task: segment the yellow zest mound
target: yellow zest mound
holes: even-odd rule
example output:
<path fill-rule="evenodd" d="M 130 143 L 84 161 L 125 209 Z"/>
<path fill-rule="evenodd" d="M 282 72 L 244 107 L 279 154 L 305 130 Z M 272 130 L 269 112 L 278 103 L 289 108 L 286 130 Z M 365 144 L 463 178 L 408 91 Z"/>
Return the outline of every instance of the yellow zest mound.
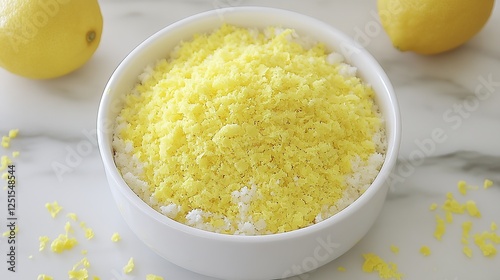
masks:
<path fill-rule="evenodd" d="M 373 100 L 373 90 L 356 77 L 356 68 L 343 63 L 343 57 L 337 53 L 328 53 L 323 45 L 302 41 L 294 30 L 271 28 L 260 31 L 225 25 L 212 33 L 196 35 L 193 40 L 182 43 L 171 55 L 169 59 L 163 59 L 139 77 L 141 81 L 125 99 L 124 107 L 118 116 L 113 145 L 117 164 L 125 180 L 142 199 L 167 216 L 185 224 L 210 231 L 232 234 L 266 234 L 290 231 L 305 227 L 328 218 L 354 201 L 373 181 L 383 161 L 385 145 L 381 119 Z"/>
<path fill-rule="evenodd" d="M 396 264 L 391 262 L 387 263 L 379 256 L 372 253 L 362 254 L 365 260 L 362 267 L 362 270 L 369 273 L 374 272 L 378 272 L 380 279 L 394 279 L 399 280 L 403 278 L 403 274 L 399 272 Z"/>

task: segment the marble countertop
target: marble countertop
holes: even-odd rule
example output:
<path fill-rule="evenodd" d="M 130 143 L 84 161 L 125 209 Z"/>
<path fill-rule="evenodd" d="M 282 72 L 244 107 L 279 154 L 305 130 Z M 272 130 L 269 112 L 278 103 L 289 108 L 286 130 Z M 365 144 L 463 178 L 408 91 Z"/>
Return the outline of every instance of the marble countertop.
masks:
<path fill-rule="evenodd" d="M 500 225 L 500 48 L 500 7 L 496 7 L 494 13 L 482 32 L 461 48 L 445 54 L 426 57 L 395 50 L 377 20 L 375 1 L 282 0 L 276 1 L 250 0 L 144 1 L 101 0 L 104 22 L 104 31 L 101 43 L 93 58 L 81 69 L 61 78 L 43 81 L 30 80 L 16 76 L 0 69 L 0 135 L 6 135 L 10 129 L 19 128 L 19 136 L 12 140 L 10 149 L 0 148 L 0 155 L 10 155 L 13 150 L 21 153 L 14 159 L 17 181 L 16 214 L 19 230 L 16 234 L 16 272 L 8 271 L 9 246 L 7 237 L 0 238 L 0 279 L 36 279 L 39 274 L 51 275 L 56 279 L 68 279 L 68 271 L 83 257 L 81 250 L 87 250 L 90 276 L 97 276 L 105 280 L 138 280 L 150 273 L 160 275 L 167 279 L 210 279 L 177 267 L 159 257 L 136 238 L 124 222 L 115 205 L 106 181 L 95 139 L 95 127 L 98 104 L 107 80 L 120 62 L 132 49 L 150 35 L 174 21 L 206 10 L 243 5 L 271 6 L 297 11 L 323 20 L 351 36 L 370 51 L 386 71 L 393 84 L 400 103 L 403 125 L 402 147 L 387 201 L 373 229 L 351 250 L 326 266 L 294 278 L 315 280 L 338 279 L 379 279 L 378 274 L 362 272 L 363 254 L 374 253 L 395 264 L 406 279 L 453 280 L 500 280 L 500 255 L 485 258 L 470 237 L 471 259 L 462 252 L 462 222 L 473 221 L 470 235 L 490 230 L 491 221 Z M 482 215 L 480 219 L 466 214 L 455 215 L 441 241 L 434 239 L 435 214 L 444 216 L 441 209 L 429 210 L 431 203 L 443 204 L 449 191 L 461 204 L 470 199 L 475 201 Z M 66 221 L 71 222 L 80 243 L 72 251 L 56 254 L 46 250 L 39 252 L 39 236 L 55 237 L 63 232 Z M 0 193 L 0 233 L 8 230 L 6 191 Z M 54 220 L 45 208 L 46 203 L 55 201 L 64 208 Z M 459 179 L 478 187 L 462 195 L 456 187 Z M 95 237 L 88 241 L 84 236 L 80 221 L 94 230 Z M 132 256 L 135 261 L 135 270 L 128 275 L 121 270 Z M 118 243 L 110 242 L 110 236 L 116 231 L 123 237 Z M 423 245 L 430 247 L 431 255 L 423 256 L 419 251 Z M 487 189 L 482 188 L 484 179 L 491 179 L 495 184 Z M 80 219 L 76 223 L 65 216 L 74 212 Z M 391 245 L 400 248 L 398 253 L 391 251 Z"/>

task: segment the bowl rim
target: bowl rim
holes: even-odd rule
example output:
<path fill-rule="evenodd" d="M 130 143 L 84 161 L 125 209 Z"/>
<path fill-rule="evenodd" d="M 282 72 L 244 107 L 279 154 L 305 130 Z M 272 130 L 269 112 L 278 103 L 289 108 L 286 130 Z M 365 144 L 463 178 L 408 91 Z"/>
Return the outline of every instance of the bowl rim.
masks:
<path fill-rule="evenodd" d="M 348 218 L 385 186 L 385 182 L 396 163 L 401 139 L 401 123 L 398 102 L 392 85 L 385 71 L 370 53 L 355 41 L 333 26 L 313 17 L 286 9 L 254 6 L 240 6 L 211 10 L 192 15 L 172 23 L 161 29 L 141 42 L 122 60 L 113 72 L 106 85 L 99 105 L 97 119 L 97 137 L 100 154 L 108 179 L 115 181 L 118 190 L 128 201 L 145 214 L 168 227 L 197 237 L 228 242 L 271 242 L 277 240 L 283 240 L 311 234 L 324 230 L 344 219 Z M 381 82 L 385 90 L 380 94 L 387 95 L 391 109 L 384 113 L 384 117 L 392 119 L 391 133 L 386 135 L 387 147 L 383 164 L 379 172 L 367 190 L 342 210 L 330 217 L 318 223 L 313 224 L 306 227 L 286 232 L 262 235 L 239 235 L 219 233 L 192 227 L 169 218 L 155 210 L 138 196 L 134 192 L 123 179 L 115 163 L 110 136 L 113 132 L 106 123 L 110 108 L 114 100 L 110 93 L 122 74 L 136 55 L 140 55 L 144 48 L 183 25 L 209 17 L 220 16 L 219 14 L 238 13 L 241 12 L 249 12 L 259 14 L 265 13 L 269 14 L 282 13 L 309 21 L 308 25 L 312 25 L 327 29 L 335 34 L 339 40 L 356 49 L 366 62 L 370 63 L 374 73 Z"/>

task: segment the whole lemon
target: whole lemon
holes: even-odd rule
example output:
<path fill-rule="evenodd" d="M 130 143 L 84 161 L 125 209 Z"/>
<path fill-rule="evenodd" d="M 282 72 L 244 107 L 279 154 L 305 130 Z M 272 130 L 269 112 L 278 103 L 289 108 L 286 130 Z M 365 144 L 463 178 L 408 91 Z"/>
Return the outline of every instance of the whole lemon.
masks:
<path fill-rule="evenodd" d="M 387 33 L 395 47 L 402 51 L 411 51 L 422 54 L 435 54 L 447 51 L 455 48 L 463 44 L 480 31 L 487 21 L 491 14 L 494 4 L 494 0 L 378 0 L 378 13 L 383 27 Z"/>
<path fill-rule="evenodd" d="M 102 14 L 97 0 L 0 0 L 0 66 L 13 73 L 26 77 L 36 79 L 45 79 L 59 77 L 75 70 L 89 60 L 99 45 L 103 24 Z"/>

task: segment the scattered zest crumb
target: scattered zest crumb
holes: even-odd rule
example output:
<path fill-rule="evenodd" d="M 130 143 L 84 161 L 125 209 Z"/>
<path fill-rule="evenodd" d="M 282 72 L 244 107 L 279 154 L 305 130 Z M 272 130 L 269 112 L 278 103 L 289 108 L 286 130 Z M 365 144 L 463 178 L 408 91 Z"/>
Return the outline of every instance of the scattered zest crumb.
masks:
<path fill-rule="evenodd" d="M 18 134 L 19 130 L 17 129 L 13 129 L 9 131 L 8 136 L 2 136 L 1 144 L 3 148 L 8 148 L 10 147 L 10 143 L 11 139 L 16 138 Z"/>
<path fill-rule="evenodd" d="M 462 181 L 459 181 L 457 185 L 459 192 L 463 195 L 465 195 L 467 191 L 467 183 L 465 181 L 461 180 Z"/>
<path fill-rule="evenodd" d="M 134 261 L 135 260 L 131 257 L 128 262 L 123 268 L 123 272 L 127 274 L 133 271 L 133 270 L 135 266 Z"/>
<path fill-rule="evenodd" d="M 470 243 L 469 242 L 468 240 L 470 236 L 470 232 L 472 228 L 472 222 L 470 221 L 466 221 L 462 223 L 462 238 L 461 240 L 462 244 L 466 245 Z"/>
<path fill-rule="evenodd" d="M 65 228 L 65 234 L 60 234 L 56 239 L 55 238 L 51 244 L 51 250 L 56 253 L 60 253 L 66 250 L 70 250 L 79 243 L 77 241 L 75 237 L 69 237 L 69 233 L 73 232 L 73 230 L 70 223 L 66 221 Z"/>
<path fill-rule="evenodd" d="M 12 139 L 17 137 L 18 133 L 19 133 L 19 129 L 11 129 L 9 132 L 8 137 Z"/>
<path fill-rule="evenodd" d="M 65 228 L 64 226 L 66 233 L 73 233 L 74 231 L 70 223 L 68 222 L 66 222 L 65 224 Z"/>
<path fill-rule="evenodd" d="M 40 236 L 39 239 L 39 251 L 43 251 L 46 247 L 47 243 L 51 241 L 50 240 L 48 236 Z"/>
<path fill-rule="evenodd" d="M 5 170 L 8 166 L 8 165 L 12 164 L 12 160 L 7 156 L 2 156 L 0 159 L 0 170 Z"/>
<path fill-rule="evenodd" d="M 362 269 L 365 272 L 371 273 L 372 272 L 378 272 L 380 278 L 385 279 L 393 279 L 400 280 L 404 275 L 399 272 L 396 264 L 391 262 L 387 263 L 380 257 L 372 253 L 363 254 L 365 261 L 363 264 Z"/>
<path fill-rule="evenodd" d="M 1 142 L 2 147 L 5 148 L 9 148 L 10 146 L 10 138 L 7 136 L 3 136 Z"/>
<path fill-rule="evenodd" d="M 472 258 L 472 250 L 469 246 L 465 245 L 464 244 L 462 252 L 469 258 Z"/>
<path fill-rule="evenodd" d="M 470 245 L 472 239 L 475 245 L 479 248 L 485 257 L 492 257 L 496 255 L 497 251 L 497 245 L 500 244 L 500 236 L 495 232 L 498 228 L 497 224 L 493 221 L 491 223 L 488 231 L 484 231 L 480 233 L 475 233 L 471 239 L 472 225 L 473 227 L 472 221 L 466 221 L 462 222 L 462 229 L 461 242 L 463 246 L 462 251 L 469 259 L 474 254 Z M 444 211 L 445 217 L 444 221 L 439 215 L 435 215 L 436 227 L 434 237 L 440 241 L 446 230 L 446 223 L 453 223 L 453 214 L 468 214 L 469 217 L 477 218 L 481 218 L 481 213 L 478 208 L 475 201 L 469 200 L 464 203 L 461 203 L 454 198 L 452 193 L 448 192 L 446 195 L 446 199 L 441 208 Z M 478 186 L 470 186 L 464 180 L 457 182 L 458 191 L 464 195 L 471 189 L 475 190 L 479 188 Z M 486 189 L 494 184 L 491 180 L 485 179 L 483 183 L 483 188 Z M 437 204 L 434 203 L 428 208 L 432 211 L 437 209 Z M 420 252 L 425 255 L 427 250 L 422 247 Z"/>
<path fill-rule="evenodd" d="M 85 237 L 89 240 L 93 238 L 95 234 L 94 233 L 93 229 L 90 228 L 86 226 L 86 223 L 82 221 L 82 222 L 79 223 L 80 227 L 84 230 L 85 234 Z"/>
<path fill-rule="evenodd" d="M 62 234 L 60 234 L 51 244 L 51 250 L 56 253 L 60 253 L 66 250 L 69 250 L 73 248 L 78 243 L 76 239 L 72 237 L 68 237 L 68 235 Z"/>
<path fill-rule="evenodd" d="M 429 256 L 431 253 L 431 251 L 429 247 L 427 246 L 423 246 L 421 247 L 419 252 L 424 256 Z"/>
<path fill-rule="evenodd" d="M 448 192 L 446 195 L 446 199 L 442 207 L 444 209 L 443 210 L 458 214 L 460 214 L 464 213 L 465 209 L 465 206 L 461 204 L 456 200 L 451 192 Z"/>
<path fill-rule="evenodd" d="M 111 241 L 113 242 L 117 242 L 121 240 L 121 236 L 117 233 L 113 233 L 113 235 L 111 237 Z"/>
<path fill-rule="evenodd" d="M 10 230 L 8 230 L 2 233 L 3 237 L 8 237 L 10 234 Z M 19 229 L 17 225 L 16 225 L 14 229 L 14 232 L 17 234 L 19 231 Z"/>
<path fill-rule="evenodd" d="M 470 200 L 465 203 L 465 207 L 470 216 L 479 218 L 481 217 L 481 213 L 480 212 L 477 208 L 476 203 L 473 201 Z"/>
<path fill-rule="evenodd" d="M 88 278 L 88 272 L 87 268 L 89 268 L 90 264 L 86 257 L 84 257 L 84 258 L 74 265 L 72 269 L 68 273 L 69 279 L 82 280 L 87 280 Z"/>
<path fill-rule="evenodd" d="M 484 183 L 483 184 L 483 188 L 486 189 L 492 186 L 493 185 L 493 181 L 489 180 L 490 179 L 485 179 Z"/>
<path fill-rule="evenodd" d="M 46 208 L 49 212 L 52 218 L 55 218 L 59 212 L 63 209 L 58 203 L 59 202 L 55 201 L 52 203 L 46 203 L 45 206 Z"/>
<path fill-rule="evenodd" d="M 341 272 L 345 272 L 346 270 L 346 268 L 342 266 L 340 266 L 336 269 Z"/>
<path fill-rule="evenodd" d="M 65 214 L 68 219 L 64 226 L 65 233 L 60 235 L 52 241 L 51 246 L 52 253 L 61 253 L 67 250 L 72 250 L 78 243 L 77 239 L 70 235 L 75 231 L 72 226 L 72 222 L 78 222 L 78 224 L 83 231 L 86 238 L 91 240 L 95 234 L 91 228 L 87 227 L 85 222 L 79 220 L 78 216 L 74 213 Z M 80 251 L 83 256 L 83 258 L 68 271 L 68 275 L 69 279 L 78 280 L 100 280 L 100 278 L 96 276 L 90 277 L 88 271 L 90 264 L 86 256 L 88 252 L 85 248 Z M 46 203 L 45 206 L 53 218 L 63 209 L 56 201 L 52 203 Z M 39 247 L 39 251 L 44 251 L 50 240 L 48 236 L 40 236 L 39 239 L 40 243 Z M 124 268 L 124 273 L 129 273 L 134 267 L 133 259 L 131 258 Z M 52 277 L 40 274 L 37 280 L 52 280 Z M 118 241 L 120 238 L 116 232 L 112 237 L 112 240 Z M 158 279 L 159 280 L 163 278 L 153 278 L 154 280 Z"/>
<path fill-rule="evenodd" d="M 446 211 L 445 214 L 445 221 L 448 223 L 452 223 L 453 221 L 453 213 L 450 211 Z"/>
<path fill-rule="evenodd" d="M 77 221 L 78 219 L 77 215 L 74 213 L 69 213 L 65 216 L 67 217 L 74 221 Z"/>
<path fill-rule="evenodd" d="M 89 240 L 93 238 L 94 236 L 94 231 L 90 228 L 86 228 L 85 231 L 85 237 Z"/>
<path fill-rule="evenodd" d="M 394 245 L 391 245 L 390 248 L 391 252 L 395 253 L 395 254 L 399 253 L 399 247 Z"/>
<path fill-rule="evenodd" d="M 164 280 L 164 278 L 163 277 L 152 274 L 147 274 L 146 276 L 146 280 Z"/>
<path fill-rule="evenodd" d="M 436 228 L 434 233 L 434 237 L 438 240 L 441 240 L 446 230 L 446 226 L 444 220 L 438 215 L 435 216 L 436 224 Z"/>
<path fill-rule="evenodd" d="M 49 276 L 45 274 L 40 274 L 39 276 L 38 274 L 37 280 L 53 280 L 53 277 Z"/>

